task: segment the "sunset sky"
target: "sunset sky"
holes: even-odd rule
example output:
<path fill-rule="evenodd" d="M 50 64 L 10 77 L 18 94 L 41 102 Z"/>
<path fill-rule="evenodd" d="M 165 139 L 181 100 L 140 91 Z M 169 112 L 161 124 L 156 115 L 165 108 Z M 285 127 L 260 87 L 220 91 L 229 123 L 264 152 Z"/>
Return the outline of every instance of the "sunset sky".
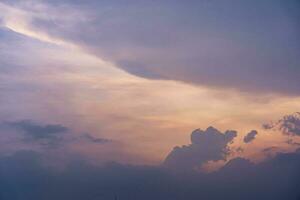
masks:
<path fill-rule="evenodd" d="M 0 0 L 0 166 L 9 166 L 7 159 L 17 159 L 14 164 L 27 166 L 26 154 L 38 154 L 43 162 L 63 173 L 74 160 L 98 167 L 103 171 L 102 166 L 112 162 L 122 166 L 131 166 L 134 173 L 144 166 L 173 169 L 177 175 L 182 172 L 201 173 L 224 172 L 231 160 L 244 159 L 259 166 L 266 162 L 275 162 L 279 155 L 292 155 L 299 159 L 296 166 L 300 166 L 300 105 L 300 2 L 296 0 L 201 0 L 197 1 L 99 0 Z M 8 173 L 0 167 L 0 182 L 7 189 L 0 189 L 0 200 L 72 199 L 61 190 L 62 196 L 50 196 L 48 189 L 24 189 L 21 185 L 31 178 L 6 178 L 15 183 L 10 186 L 1 182 L 2 174 Z M 117 191 L 88 198 L 113 199 L 116 194 L 121 199 L 139 199 L 131 196 L 131 190 L 127 188 L 122 193 L 125 197 L 121 198 Z M 140 199 L 170 199 L 163 191 L 161 183 L 156 196 L 148 196 Z M 198 193 L 189 187 L 189 199 L 201 199 Z M 276 199 L 299 200 L 300 192 L 288 198 L 276 195 Z M 173 199 L 185 199 L 181 194 L 170 193 Z M 300 185 L 299 174 L 291 176 L 299 181 L 287 189 Z M 43 191 L 43 196 L 29 196 Z M 85 195 L 81 192 L 77 198 L 84 199 Z M 263 199 L 268 199 L 266 193 Z"/>

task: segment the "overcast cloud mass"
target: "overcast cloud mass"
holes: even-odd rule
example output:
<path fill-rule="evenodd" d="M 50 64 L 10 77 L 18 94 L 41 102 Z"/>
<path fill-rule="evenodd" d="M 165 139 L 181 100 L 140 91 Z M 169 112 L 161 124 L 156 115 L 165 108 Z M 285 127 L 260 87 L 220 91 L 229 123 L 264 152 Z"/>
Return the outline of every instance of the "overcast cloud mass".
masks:
<path fill-rule="evenodd" d="M 217 87 L 233 88 L 244 91 L 260 92 L 283 93 L 291 95 L 299 95 L 299 82 L 300 78 L 299 61 L 300 44 L 299 13 L 300 5 L 297 0 L 290 0 L 286 1 L 278 0 L 272 1 L 268 0 L 240 1 L 233 0 L 223 1 L 192 1 L 188 3 L 179 1 L 129 1 L 125 3 L 121 1 L 43 1 L 6 1 L 23 11 L 25 27 L 61 41 L 71 42 L 102 58 L 112 61 L 119 67 L 133 74 L 144 77 L 158 79 L 178 80 L 193 84 Z M 4 13 L 3 21 L 8 24 L 12 23 L 14 16 L 7 17 Z"/>

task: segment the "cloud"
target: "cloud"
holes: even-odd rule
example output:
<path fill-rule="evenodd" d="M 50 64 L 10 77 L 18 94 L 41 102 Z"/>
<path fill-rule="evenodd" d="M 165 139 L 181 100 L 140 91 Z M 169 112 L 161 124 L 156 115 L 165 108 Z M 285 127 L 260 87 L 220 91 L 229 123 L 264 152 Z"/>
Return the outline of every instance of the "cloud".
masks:
<path fill-rule="evenodd" d="M 218 1 L 193 1 L 189 3 L 178 2 L 133 1 L 125 5 L 117 1 L 102 1 L 90 0 L 84 4 L 79 1 L 33 1 L 26 3 L 17 2 L 10 5 L 25 12 L 28 19 L 20 17 L 14 20 L 13 16 L 4 14 L 3 21 L 14 30 L 45 41 L 57 43 L 73 43 L 100 57 L 113 62 L 120 68 L 138 76 L 154 79 L 162 79 L 182 81 L 188 83 L 212 87 L 236 89 L 241 91 L 254 92 L 282 93 L 290 95 L 299 95 L 300 74 L 299 61 L 300 44 L 298 20 L 300 6 L 298 1 L 294 0 L 284 3 L 280 0 L 268 1 L 235 2 L 234 5 Z M 18 20 L 23 22 L 18 24 L 13 23 Z"/>
<path fill-rule="evenodd" d="M 6 124 L 17 129 L 24 131 L 24 133 L 30 136 L 35 139 L 50 138 L 57 134 L 63 133 L 69 130 L 65 127 L 61 125 L 57 124 L 39 125 L 29 120 L 21 120 L 23 121 L 11 122 L 7 122 Z"/>
<path fill-rule="evenodd" d="M 92 136 L 92 135 L 87 133 L 83 134 L 78 134 L 72 133 L 72 130 L 60 124 L 50 124 L 42 125 L 34 122 L 30 120 L 20 120 L 22 121 L 7 122 L 3 122 L 1 128 L 5 128 L 14 129 L 21 133 L 23 138 L 21 142 L 24 142 L 30 144 L 38 144 L 43 146 L 52 147 L 65 146 L 63 145 L 74 143 L 74 142 L 79 143 L 86 142 L 92 144 L 92 143 L 97 144 L 104 144 L 112 142 L 112 140 Z"/>
<path fill-rule="evenodd" d="M 285 142 L 288 144 L 294 146 L 300 146 L 300 143 L 299 142 L 295 142 L 293 139 L 289 139 Z"/>
<path fill-rule="evenodd" d="M 247 134 L 244 138 L 243 140 L 245 143 L 249 143 L 255 139 L 255 138 L 258 133 L 256 130 L 253 130 Z"/>
<path fill-rule="evenodd" d="M 263 128 L 267 130 L 272 130 L 277 131 L 275 130 L 281 131 L 284 135 L 295 136 L 300 136 L 300 112 L 296 112 L 296 113 L 289 115 L 284 116 L 284 117 L 277 121 L 263 124 Z"/>
<path fill-rule="evenodd" d="M 166 199 L 183 200 L 212 199 L 210 200 L 224 199 L 241 200 L 239 199 L 250 200 L 254 199 L 261 200 L 269 199 L 278 200 L 286 199 L 293 200 L 298 200 L 300 196 L 299 188 L 300 180 L 300 175 L 299 171 L 300 163 L 300 156 L 299 152 L 278 154 L 273 158 L 267 160 L 260 163 L 253 163 L 243 158 L 236 158 L 230 161 L 222 168 L 216 172 L 205 174 L 191 172 L 191 174 L 179 174 L 171 172 L 159 166 L 146 166 L 124 165 L 117 163 L 111 163 L 101 166 L 96 166 L 79 159 L 70 162 L 68 166 L 62 170 L 57 170 L 46 165 L 47 160 L 43 155 L 30 151 L 21 151 L 9 156 L 0 156 L 0 194 L 1 200 L 22 199 L 28 199 L 35 200 L 42 199 L 46 200 L 55 199 L 59 200 L 68 199 L 114 199 L 115 197 L 126 200 L 133 199 L 153 200 L 154 199 L 161 200 Z"/>
<path fill-rule="evenodd" d="M 228 144 L 232 142 L 235 137 L 237 136 L 237 132 L 230 130 L 223 133 L 212 127 L 208 127 L 205 131 L 198 129 L 192 132 L 191 137 L 191 145 L 185 145 L 181 147 L 175 147 L 172 152 L 169 153 L 164 162 L 164 164 L 166 167 L 183 170 L 189 170 L 201 167 L 201 165 L 208 161 L 212 161 L 225 160 L 226 156 L 230 153 L 230 148 L 229 150 Z"/>
<path fill-rule="evenodd" d="M 37 143 L 42 145 L 51 146 L 56 146 L 62 142 L 64 140 L 63 137 L 64 134 L 69 131 L 68 128 L 65 127 L 59 124 L 54 124 L 40 125 L 29 120 L 20 120 L 22 121 L 9 122 L 5 122 L 3 123 L 4 125 L 22 132 L 23 134 L 23 141 L 32 143 Z"/>
<path fill-rule="evenodd" d="M 112 142 L 112 140 L 107 139 L 103 138 L 95 137 L 89 134 L 83 134 L 81 137 L 82 139 L 92 143 L 103 144 Z"/>

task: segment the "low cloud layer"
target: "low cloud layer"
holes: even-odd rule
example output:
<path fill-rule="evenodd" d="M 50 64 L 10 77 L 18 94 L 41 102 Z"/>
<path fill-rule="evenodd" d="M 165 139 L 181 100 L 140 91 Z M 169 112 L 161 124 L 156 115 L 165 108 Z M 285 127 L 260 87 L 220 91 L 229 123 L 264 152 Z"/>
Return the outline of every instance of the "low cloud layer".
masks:
<path fill-rule="evenodd" d="M 22 142 L 36 144 L 49 147 L 56 147 L 64 142 L 65 136 L 69 129 L 59 124 L 50 124 L 42 125 L 29 120 L 20 120 L 22 121 L 7 122 L 3 122 L 2 124 L 3 128 L 10 129 L 12 129 L 16 131 L 20 134 L 22 138 Z M 1 128 L 0 132 L 2 132 Z"/>
<path fill-rule="evenodd" d="M 47 139 L 55 137 L 57 135 L 64 133 L 68 131 L 68 128 L 58 124 L 40 125 L 33 122 L 29 120 L 25 120 L 21 121 L 11 122 L 4 123 L 7 125 L 13 128 L 15 128 L 22 131 L 27 135 L 37 140 L 45 138 Z"/>
<path fill-rule="evenodd" d="M 273 148 L 265 149 L 263 153 L 274 152 L 265 161 L 254 163 L 247 159 L 239 157 L 231 159 L 227 157 L 231 150 L 229 146 L 237 136 L 237 132 L 230 130 L 223 133 L 212 127 L 203 130 L 197 129 L 191 133 L 191 144 L 175 148 L 168 156 L 163 164 L 154 166 L 136 165 L 128 165 L 117 163 L 109 163 L 101 165 L 94 164 L 81 155 L 73 154 L 67 156 L 67 163 L 61 168 L 57 168 L 54 163 L 59 162 L 55 157 L 48 160 L 49 156 L 44 152 L 21 150 L 9 155 L 0 155 L 0 200 L 7 200 L 15 199 L 48 200 L 55 199 L 59 200 L 72 199 L 121 199 L 128 200 L 132 199 L 157 200 L 173 199 L 178 200 L 218 199 L 247 200 L 253 199 L 262 200 L 268 199 L 279 200 L 285 199 L 298 200 L 300 196 L 298 188 L 300 184 L 300 149 L 290 153 L 280 153 L 279 148 L 276 153 Z M 61 125 L 40 125 L 31 121 L 8 122 L 12 127 L 22 130 L 25 135 L 32 132 L 38 134 L 62 134 L 69 129 Z M 209 173 L 195 169 L 210 161 L 221 161 L 227 160 L 226 164 L 218 170 Z M 110 141 L 83 133 L 79 139 L 90 142 L 103 144 Z"/>
<path fill-rule="evenodd" d="M 75 161 L 62 171 L 57 171 L 47 167 L 41 155 L 30 151 L 20 151 L 11 156 L 0 158 L 0 194 L 1 200 L 23 199 L 40 200 L 38 199 L 49 200 L 55 199 L 60 200 L 71 199 L 75 200 L 86 199 L 120 199 L 127 200 L 131 199 L 158 200 L 172 199 L 177 200 L 188 200 L 208 199 L 212 200 L 223 199 L 241 200 L 239 199 L 250 200 L 254 199 L 261 200 L 269 199 L 276 200 L 288 199 L 291 200 L 298 200 L 300 196 L 299 188 L 300 182 L 300 176 L 299 172 L 300 162 L 300 156 L 299 152 L 291 153 L 282 153 L 277 155 L 273 158 L 258 164 L 254 164 L 247 160 L 242 158 L 237 158 L 230 161 L 222 168 L 216 172 L 208 174 L 196 173 L 192 172 L 184 175 L 175 174 L 159 166 L 155 167 L 145 166 L 137 166 L 123 165 L 115 163 L 108 164 L 101 167 L 91 165 L 82 161 Z"/>
<path fill-rule="evenodd" d="M 17 134 L 21 136 L 21 143 L 36 145 L 40 145 L 45 147 L 52 148 L 63 147 L 72 142 L 80 143 L 85 142 L 83 143 L 98 144 L 104 144 L 112 142 L 112 140 L 107 139 L 94 136 L 88 133 L 82 134 L 75 134 L 68 128 L 60 124 L 47 124 L 45 125 L 34 122 L 30 120 L 22 120 L 20 121 L 2 122 L 0 128 L 0 132 L 3 136 L 7 130 L 16 130 Z M 16 137 L 14 140 L 18 140 Z"/>

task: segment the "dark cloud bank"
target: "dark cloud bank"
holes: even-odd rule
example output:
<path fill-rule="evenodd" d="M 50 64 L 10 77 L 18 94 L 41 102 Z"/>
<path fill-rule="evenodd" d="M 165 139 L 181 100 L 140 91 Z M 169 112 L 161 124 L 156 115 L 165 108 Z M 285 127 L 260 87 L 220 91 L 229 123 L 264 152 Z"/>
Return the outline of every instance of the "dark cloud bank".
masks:
<path fill-rule="evenodd" d="M 279 153 L 274 157 L 257 164 L 252 163 L 244 158 L 236 158 L 231 160 L 219 170 L 208 174 L 193 170 L 194 166 L 202 164 L 210 160 L 224 160 L 229 152 L 228 146 L 236 136 L 236 131 L 227 131 L 223 133 L 212 127 L 210 127 L 204 131 L 197 129 L 191 135 L 192 144 L 181 147 L 177 147 L 171 152 L 162 165 L 156 166 L 137 166 L 111 163 L 101 166 L 96 166 L 83 161 L 78 157 L 68 164 L 65 169 L 59 170 L 49 167 L 43 154 L 31 151 L 19 151 L 10 156 L 0 156 L 0 200 L 54 200 L 78 200 L 107 200 L 111 199 L 132 200 L 136 199 L 151 200 L 191 200 L 208 199 L 213 200 L 224 199 L 251 200 L 255 199 L 260 200 L 300 200 L 300 149 L 292 153 Z M 55 129 L 54 133 L 63 129 Z"/>

